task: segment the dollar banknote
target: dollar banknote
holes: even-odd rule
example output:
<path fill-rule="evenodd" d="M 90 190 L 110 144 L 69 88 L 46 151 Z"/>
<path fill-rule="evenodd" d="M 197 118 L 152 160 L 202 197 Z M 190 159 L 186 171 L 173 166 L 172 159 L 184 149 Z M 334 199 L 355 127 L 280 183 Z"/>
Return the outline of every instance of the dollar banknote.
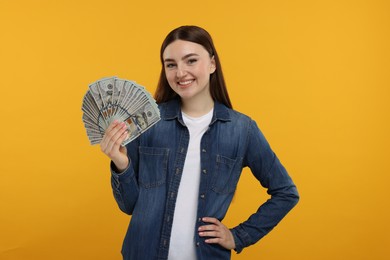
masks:
<path fill-rule="evenodd" d="M 150 128 L 160 120 L 160 113 L 158 106 L 153 98 L 147 90 L 142 86 L 133 81 L 122 79 L 115 77 L 106 77 L 90 84 L 88 90 L 84 96 L 82 103 L 82 110 L 83 114 L 82 118 L 87 134 L 89 140 L 92 145 L 100 143 L 104 136 L 105 131 L 114 120 L 125 122 L 128 132 L 127 138 L 123 141 L 122 145 L 128 144 Z"/>

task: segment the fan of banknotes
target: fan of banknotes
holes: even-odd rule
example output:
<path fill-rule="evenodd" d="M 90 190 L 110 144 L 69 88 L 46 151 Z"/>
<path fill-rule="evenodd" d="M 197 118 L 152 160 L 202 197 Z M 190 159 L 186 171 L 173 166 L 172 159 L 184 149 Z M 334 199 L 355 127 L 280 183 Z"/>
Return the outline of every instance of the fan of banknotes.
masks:
<path fill-rule="evenodd" d="M 122 79 L 115 77 L 107 77 L 99 80 L 89 85 L 89 89 L 85 95 L 83 100 L 82 107 L 83 114 L 82 118 L 89 140 L 92 145 L 100 143 L 108 126 L 115 120 L 126 123 L 128 131 L 128 135 L 122 145 L 128 144 L 147 130 L 160 120 L 160 113 L 157 104 L 150 94 L 146 91 L 144 87 L 133 81 Z"/>

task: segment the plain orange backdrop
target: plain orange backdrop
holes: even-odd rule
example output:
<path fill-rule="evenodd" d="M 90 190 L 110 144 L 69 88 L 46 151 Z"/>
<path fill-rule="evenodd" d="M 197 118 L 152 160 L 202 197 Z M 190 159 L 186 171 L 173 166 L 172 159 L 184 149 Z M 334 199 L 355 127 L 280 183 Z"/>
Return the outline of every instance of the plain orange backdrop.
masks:
<path fill-rule="evenodd" d="M 81 119 L 81 102 L 89 83 L 106 76 L 116 76 L 136 81 L 153 93 L 160 73 L 159 48 L 164 36 L 175 27 L 186 24 L 194 24 L 206 28 L 212 35 L 220 55 L 234 108 L 254 118 L 297 185 L 301 196 L 299 204 L 268 236 L 238 255 L 233 253 L 233 259 L 303 260 L 386 259 L 390 256 L 389 192 L 390 72 L 390 5 L 388 1 L 370 0 L 365 1 L 327 0 L 267 1 L 263 0 L 221 1 L 195 1 L 55 0 L 18 1 L 0 0 L 0 110 L 0 259 L 68 260 L 73 259 L 121 259 L 120 248 L 130 217 L 120 212 L 112 196 L 107 158 L 101 153 L 98 146 L 90 146 Z M 248 171 L 244 170 L 236 195 L 224 223 L 231 227 L 245 220 L 268 196 Z"/>

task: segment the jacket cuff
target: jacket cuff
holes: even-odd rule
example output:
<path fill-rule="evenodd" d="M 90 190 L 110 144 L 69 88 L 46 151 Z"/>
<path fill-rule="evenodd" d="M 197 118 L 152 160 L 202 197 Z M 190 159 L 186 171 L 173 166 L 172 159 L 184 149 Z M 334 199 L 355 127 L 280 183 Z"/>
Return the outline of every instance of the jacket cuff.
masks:
<path fill-rule="evenodd" d="M 120 182 L 129 182 L 133 175 L 131 169 L 131 162 L 129 159 L 129 163 L 127 167 L 124 171 L 120 172 L 119 173 L 115 165 L 111 160 L 110 165 L 110 167 L 111 175 L 115 185 L 115 187 L 119 187 Z"/>
<path fill-rule="evenodd" d="M 249 234 L 246 232 L 245 232 L 243 228 L 239 226 L 236 227 L 232 229 L 231 230 L 231 231 L 233 235 L 235 243 L 235 247 L 236 246 L 234 250 L 238 253 L 240 253 L 244 248 L 245 247 L 251 244 L 251 240 Z"/>

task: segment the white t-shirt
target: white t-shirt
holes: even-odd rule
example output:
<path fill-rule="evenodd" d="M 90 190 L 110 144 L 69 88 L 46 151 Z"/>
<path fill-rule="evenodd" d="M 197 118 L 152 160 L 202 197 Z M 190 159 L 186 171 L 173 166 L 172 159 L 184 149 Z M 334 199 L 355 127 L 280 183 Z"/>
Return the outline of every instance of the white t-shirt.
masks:
<path fill-rule="evenodd" d="M 182 112 L 183 120 L 189 130 L 190 136 L 189 144 L 178 192 L 174 214 L 170 243 L 168 259 L 171 260 L 196 260 L 195 229 L 197 214 L 198 201 L 201 167 L 200 160 L 200 146 L 201 138 L 208 128 L 212 118 L 213 112 L 213 108 L 211 111 L 201 117 L 195 118 L 189 116 Z"/>

